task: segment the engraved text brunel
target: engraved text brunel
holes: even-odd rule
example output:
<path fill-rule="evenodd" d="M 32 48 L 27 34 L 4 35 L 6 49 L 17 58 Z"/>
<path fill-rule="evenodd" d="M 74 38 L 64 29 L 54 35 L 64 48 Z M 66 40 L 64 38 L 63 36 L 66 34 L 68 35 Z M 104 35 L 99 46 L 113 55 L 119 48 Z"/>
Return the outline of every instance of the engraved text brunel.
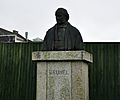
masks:
<path fill-rule="evenodd" d="M 67 70 L 49 70 L 49 75 L 68 75 L 68 74 Z"/>

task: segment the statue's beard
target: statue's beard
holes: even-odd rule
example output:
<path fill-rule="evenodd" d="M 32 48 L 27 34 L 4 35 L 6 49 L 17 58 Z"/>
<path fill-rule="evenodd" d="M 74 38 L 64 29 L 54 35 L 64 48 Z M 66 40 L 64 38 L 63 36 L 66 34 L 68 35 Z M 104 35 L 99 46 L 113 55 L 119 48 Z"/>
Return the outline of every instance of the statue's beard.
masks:
<path fill-rule="evenodd" d="M 57 23 L 57 24 L 62 25 L 62 24 L 66 24 L 67 20 L 66 22 L 66 19 L 56 19 Z"/>

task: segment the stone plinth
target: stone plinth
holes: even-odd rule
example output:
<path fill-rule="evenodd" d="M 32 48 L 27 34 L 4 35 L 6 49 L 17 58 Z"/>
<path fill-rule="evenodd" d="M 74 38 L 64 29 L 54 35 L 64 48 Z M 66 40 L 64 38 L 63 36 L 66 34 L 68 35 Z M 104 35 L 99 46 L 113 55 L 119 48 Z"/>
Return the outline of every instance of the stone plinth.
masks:
<path fill-rule="evenodd" d="M 37 95 L 36 93 L 37 98 L 35 99 L 40 100 L 89 100 L 89 96 L 88 77 L 88 63 L 91 62 L 92 62 L 92 55 L 89 53 L 85 51 L 38 51 L 32 53 L 32 59 L 33 61 L 37 61 Z"/>

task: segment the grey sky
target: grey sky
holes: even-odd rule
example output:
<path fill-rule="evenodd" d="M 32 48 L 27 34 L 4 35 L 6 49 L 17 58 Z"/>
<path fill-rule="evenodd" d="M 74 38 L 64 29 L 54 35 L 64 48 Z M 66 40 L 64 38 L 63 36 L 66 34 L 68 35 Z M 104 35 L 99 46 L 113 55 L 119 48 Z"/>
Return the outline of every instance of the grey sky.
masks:
<path fill-rule="evenodd" d="M 46 33 L 46 31 L 56 23 L 55 16 L 55 12 L 58 7 L 62 7 L 67 9 L 69 14 L 70 14 L 70 18 L 69 22 L 78 29 L 79 29 L 82 35 L 84 41 L 95 42 L 99 42 L 97 41 L 104 42 L 109 41 L 113 42 L 115 41 L 120 42 L 120 15 L 120 0 L 0 0 L 0 27 L 6 29 L 10 31 L 15 30 L 19 31 L 20 34 L 24 36 L 24 33 L 27 32 L 29 33 L 29 39 L 33 39 L 34 38 L 39 37 L 43 39 Z"/>

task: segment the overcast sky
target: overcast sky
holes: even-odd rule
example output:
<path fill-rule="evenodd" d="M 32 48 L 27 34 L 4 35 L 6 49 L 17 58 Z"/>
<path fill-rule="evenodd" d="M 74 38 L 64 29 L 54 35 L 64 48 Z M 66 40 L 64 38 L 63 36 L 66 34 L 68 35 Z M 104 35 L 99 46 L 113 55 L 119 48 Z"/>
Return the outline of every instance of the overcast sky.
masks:
<path fill-rule="evenodd" d="M 114 41 L 120 42 L 120 0 L 0 0 L 0 27 L 10 31 L 17 30 L 23 37 L 25 32 L 29 32 L 29 39 L 33 39 L 37 37 L 44 39 L 47 30 L 53 26 L 56 22 L 55 17 L 55 12 L 57 8 L 61 7 L 66 8 L 70 16 L 69 22 L 74 26 L 81 32 L 84 42 L 116 42 Z"/>

